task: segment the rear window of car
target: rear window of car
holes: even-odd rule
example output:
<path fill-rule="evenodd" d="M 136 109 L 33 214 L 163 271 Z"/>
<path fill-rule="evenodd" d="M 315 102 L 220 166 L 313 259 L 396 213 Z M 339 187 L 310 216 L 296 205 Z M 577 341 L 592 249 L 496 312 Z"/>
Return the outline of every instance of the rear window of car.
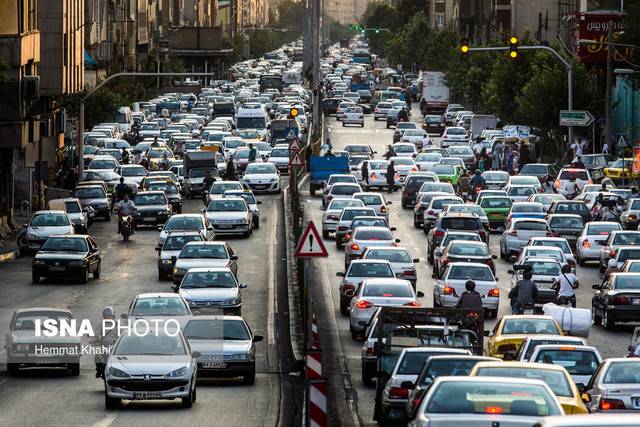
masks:
<path fill-rule="evenodd" d="M 626 248 L 622 248 L 619 250 L 619 254 L 617 260 L 619 262 L 623 262 L 630 259 L 640 259 L 640 248 L 636 249 Z"/>
<path fill-rule="evenodd" d="M 334 185 L 331 190 L 331 194 L 336 195 L 352 195 L 356 193 L 357 192 L 361 191 L 360 188 L 354 186 Z"/>
<path fill-rule="evenodd" d="M 408 298 L 413 297 L 412 291 L 410 286 L 399 285 L 377 284 L 366 284 L 363 292 L 363 296 L 368 297 L 395 297 Z"/>
<path fill-rule="evenodd" d="M 640 278 L 633 276 L 619 276 L 615 278 L 614 289 L 623 290 L 636 290 L 640 289 Z"/>
<path fill-rule="evenodd" d="M 446 133 L 449 135 L 466 135 L 466 130 L 462 128 L 450 128 L 446 130 Z"/>
<path fill-rule="evenodd" d="M 535 349 L 539 345 L 556 344 L 575 345 L 581 345 L 585 344 L 580 340 L 572 341 L 563 340 L 549 339 L 538 340 L 536 339 L 531 342 L 528 347 L 524 355 L 524 359 L 527 360 L 531 357 Z"/>
<path fill-rule="evenodd" d="M 549 363 L 562 366 L 572 375 L 590 375 L 594 373 L 599 364 L 599 362 L 595 352 L 584 350 L 569 350 L 543 349 L 537 354 L 535 362 Z"/>
<path fill-rule="evenodd" d="M 567 228 L 579 230 L 583 229 L 583 222 L 581 218 L 565 217 L 553 217 L 550 222 L 551 227 L 563 228 Z"/>
<path fill-rule="evenodd" d="M 448 277 L 447 276 L 448 280 L 465 280 L 488 281 L 493 281 L 494 277 L 489 267 L 487 266 L 478 266 L 460 265 L 452 264 Z"/>
<path fill-rule="evenodd" d="M 459 199 L 455 199 L 451 198 L 453 199 L 437 199 L 432 201 L 432 203 L 431 207 L 434 209 L 442 209 L 444 206 L 452 204 L 462 204 L 463 202 Z"/>
<path fill-rule="evenodd" d="M 390 230 L 358 230 L 356 233 L 355 239 L 360 240 L 392 240 L 393 238 L 392 234 L 391 234 Z"/>
<path fill-rule="evenodd" d="M 424 364 L 431 354 L 431 352 L 407 352 L 404 357 L 400 361 L 396 373 L 400 375 L 418 375 L 421 371 Z"/>
<path fill-rule="evenodd" d="M 362 200 L 366 207 L 367 206 L 374 205 L 379 205 L 383 204 L 382 197 L 382 196 L 374 194 L 370 195 L 357 195 L 353 197 L 360 200 Z"/>
<path fill-rule="evenodd" d="M 375 249 L 367 251 L 367 258 L 376 259 L 382 259 L 397 263 L 412 263 L 412 260 L 408 252 L 401 250 Z"/>
<path fill-rule="evenodd" d="M 374 216 L 376 212 L 369 208 L 367 209 L 345 209 L 342 214 L 341 216 L 341 220 L 351 220 L 356 217 L 359 216 Z"/>
<path fill-rule="evenodd" d="M 481 207 L 491 209 L 507 209 L 511 207 L 512 203 L 510 199 L 506 198 L 497 198 L 491 197 L 493 198 L 483 198 L 481 202 Z"/>
<path fill-rule="evenodd" d="M 455 243 L 451 245 L 448 251 L 450 255 L 476 256 L 485 256 L 489 255 L 489 251 L 486 245 L 477 245 L 461 243 Z"/>
<path fill-rule="evenodd" d="M 536 190 L 532 187 L 510 187 L 508 191 L 508 195 L 511 196 L 526 196 L 534 194 L 536 194 Z"/>
<path fill-rule="evenodd" d="M 355 181 L 353 176 L 332 176 L 328 179 L 327 185 L 333 185 L 333 184 L 342 182 L 343 183 L 354 183 Z"/>
<path fill-rule="evenodd" d="M 603 383 L 606 384 L 640 384 L 640 378 L 635 374 L 640 371 L 640 361 L 636 361 L 630 362 L 626 361 L 624 362 L 612 362 L 609 367 L 604 376 Z"/>
<path fill-rule="evenodd" d="M 606 224 L 588 223 L 587 235 L 608 235 L 613 231 L 621 229 L 620 225 L 616 224 Z"/>
<path fill-rule="evenodd" d="M 474 231 L 479 229 L 483 226 L 474 218 L 450 218 L 444 217 L 441 221 L 440 228 L 447 230 L 472 230 Z"/>
<path fill-rule="evenodd" d="M 532 231 L 546 231 L 548 228 L 547 224 L 543 222 L 531 221 L 519 221 L 514 223 L 513 227 L 515 230 Z"/>
<path fill-rule="evenodd" d="M 442 246 L 446 246 L 449 242 L 456 240 L 467 241 L 471 241 L 480 242 L 481 240 L 478 234 L 463 234 L 465 235 L 457 234 L 452 234 L 448 233 L 442 243 Z"/>
<path fill-rule="evenodd" d="M 564 170 L 559 174 L 558 179 L 563 180 L 578 179 L 583 181 L 587 181 L 589 180 L 589 176 L 587 171 L 581 170 L 570 171 L 568 170 Z"/>
<path fill-rule="evenodd" d="M 611 245 L 631 245 L 640 244 L 640 234 L 632 233 L 617 233 L 613 239 Z"/>
<path fill-rule="evenodd" d="M 548 166 L 544 165 L 526 164 L 528 165 L 523 166 L 519 173 L 522 175 L 546 175 L 547 173 L 547 167 Z"/>
<path fill-rule="evenodd" d="M 393 271 L 389 265 L 385 263 L 353 263 L 349 271 L 348 277 L 394 277 Z"/>
<path fill-rule="evenodd" d="M 512 212 L 522 212 L 535 213 L 539 213 L 543 212 L 543 207 L 542 205 L 532 204 L 517 204 L 512 207 Z"/>
<path fill-rule="evenodd" d="M 534 275 L 557 276 L 560 274 L 560 267 L 559 263 L 555 262 L 539 261 L 528 261 L 524 264 L 531 266 Z"/>

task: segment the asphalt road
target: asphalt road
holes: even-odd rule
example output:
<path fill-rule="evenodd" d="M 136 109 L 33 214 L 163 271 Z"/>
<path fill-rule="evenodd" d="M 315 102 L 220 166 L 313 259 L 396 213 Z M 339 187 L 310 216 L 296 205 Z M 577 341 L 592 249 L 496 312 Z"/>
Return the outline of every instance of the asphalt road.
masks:
<path fill-rule="evenodd" d="M 37 285 L 31 284 L 31 257 L 22 258 L 13 263 L 0 265 L 0 325 L 2 346 L 0 357 L 0 425 L 51 426 L 121 426 L 234 425 L 276 425 L 282 403 L 279 356 L 277 347 L 280 335 L 274 321 L 278 306 L 276 300 L 276 284 L 287 286 L 279 276 L 281 272 L 281 196 L 260 196 L 261 226 L 249 239 L 233 238 L 227 240 L 239 257 L 239 281 L 249 285 L 243 292 L 243 315 L 255 334 L 264 335 L 264 341 L 257 344 L 257 372 L 255 386 L 244 386 L 235 380 L 202 380 L 198 382 L 198 400 L 191 409 L 181 409 L 180 401 L 132 402 L 115 411 L 105 411 L 103 382 L 95 377 L 93 358 L 86 355 L 81 361 L 81 376 L 71 377 L 62 372 L 33 371 L 17 377 L 8 377 L 5 370 L 4 336 L 9 320 L 15 309 L 30 307 L 54 307 L 71 309 L 76 318 L 88 318 L 97 323 L 105 306 L 113 306 L 117 316 L 126 311 L 135 295 L 145 292 L 171 292 L 171 282 L 159 282 L 157 276 L 157 254 L 155 249 L 158 233 L 155 229 L 139 230 L 127 244 L 116 233 L 116 221 L 106 222 L 97 220 L 89 230 L 103 251 L 102 278 L 85 284 L 47 280 Z M 200 212 L 203 206 L 201 201 L 185 200 L 185 212 Z"/>
<path fill-rule="evenodd" d="M 338 286 L 341 279 L 334 274 L 338 271 L 344 271 L 344 259 L 343 250 L 337 250 L 333 240 L 324 240 L 329 253 L 328 259 L 313 261 L 311 277 L 315 277 L 316 283 L 314 298 L 324 312 L 332 314 L 331 318 L 323 318 L 323 327 L 326 332 L 338 334 L 339 342 L 331 355 L 325 354 L 325 360 L 329 357 L 343 361 L 342 373 L 345 378 L 344 385 L 346 397 L 356 402 L 360 419 L 366 424 L 372 424 L 375 394 L 375 389 L 365 387 L 361 380 L 361 343 L 353 340 L 349 331 L 349 317 L 341 315 L 339 308 L 339 295 Z M 400 202 L 400 191 L 384 195 L 393 202 L 390 208 L 390 225 L 397 228 L 395 236 L 401 240 L 400 246 L 404 246 L 410 250 L 414 258 L 419 258 L 417 289 L 424 292 L 425 296 L 421 302 L 424 307 L 432 307 L 433 299 L 433 287 L 435 280 L 431 278 L 432 269 L 426 260 L 426 237 L 421 230 L 413 229 L 412 210 L 402 210 Z M 340 150 L 347 144 L 370 144 L 380 157 L 386 150 L 387 145 L 392 143 L 392 129 L 385 129 L 385 121 L 374 121 L 372 115 L 365 118 L 365 127 L 344 127 L 333 116 L 326 121 L 334 150 Z M 615 357 L 624 355 L 633 329 L 632 325 L 619 325 L 616 330 L 609 332 L 598 326 L 593 326 L 588 340 L 590 344 L 596 346 L 604 357 Z M 583 268 L 579 266 L 577 273 L 581 286 L 577 292 L 578 307 L 591 308 L 592 285 L 600 282 L 599 270 L 595 265 Z M 511 313 L 507 296 L 510 285 L 511 275 L 506 272 L 511 268 L 511 264 L 497 258 L 496 264 L 501 296 L 498 318 Z M 321 227 L 321 199 L 317 197 L 312 198 L 305 187 L 302 192 L 306 215 Z M 494 233 L 490 237 L 490 248 L 493 254 L 499 255 L 500 234 Z M 414 106 L 412 120 L 417 121 L 421 119 L 419 111 Z M 485 330 L 493 329 L 496 320 L 485 321 Z M 435 138 L 435 144 L 439 146 L 439 138 Z"/>

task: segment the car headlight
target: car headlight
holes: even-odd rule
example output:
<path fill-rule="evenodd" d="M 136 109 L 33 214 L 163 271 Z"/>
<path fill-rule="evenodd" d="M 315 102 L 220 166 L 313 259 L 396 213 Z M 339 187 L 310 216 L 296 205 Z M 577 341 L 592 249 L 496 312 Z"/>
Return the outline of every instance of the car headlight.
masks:
<path fill-rule="evenodd" d="M 173 272 L 174 276 L 176 274 L 185 274 L 186 272 L 186 270 L 185 269 L 175 268 L 174 266 Z"/>
<path fill-rule="evenodd" d="M 123 371 L 119 369 L 114 367 L 110 367 L 109 370 L 109 374 L 115 377 L 122 378 L 126 378 L 130 377 L 130 375 Z"/>
<path fill-rule="evenodd" d="M 85 265 L 85 261 L 83 260 L 77 260 L 73 261 L 70 261 L 69 264 L 71 266 L 81 266 Z"/>
<path fill-rule="evenodd" d="M 236 305 L 241 303 L 242 302 L 242 298 L 240 296 L 236 296 L 238 297 L 226 299 L 223 303 L 226 305 Z"/>
<path fill-rule="evenodd" d="M 163 259 L 162 261 L 161 259 L 161 264 L 165 265 L 169 265 L 173 263 L 171 259 Z"/>
<path fill-rule="evenodd" d="M 29 345 L 27 344 L 14 344 L 13 348 L 14 348 L 15 351 L 20 352 L 25 352 L 29 350 Z"/>
<path fill-rule="evenodd" d="M 173 378 L 180 377 L 184 376 L 187 372 L 187 367 L 184 367 L 177 369 L 169 373 L 164 376 L 166 378 Z"/>
<path fill-rule="evenodd" d="M 244 179 L 243 177 L 243 181 L 246 183 L 250 183 L 251 182 L 249 178 L 245 177 Z"/>

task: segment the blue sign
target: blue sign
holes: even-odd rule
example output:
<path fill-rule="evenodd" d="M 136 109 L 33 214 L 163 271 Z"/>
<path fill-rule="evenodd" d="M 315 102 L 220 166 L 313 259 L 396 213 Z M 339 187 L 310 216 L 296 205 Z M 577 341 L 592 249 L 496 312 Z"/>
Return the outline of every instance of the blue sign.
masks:
<path fill-rule="evenodd" d="M 284 132 L 285 136 L 286 139 L 290 140 L 298 137 L 297 130 L 297 128 L 290 127 L 286 127 Z"/>

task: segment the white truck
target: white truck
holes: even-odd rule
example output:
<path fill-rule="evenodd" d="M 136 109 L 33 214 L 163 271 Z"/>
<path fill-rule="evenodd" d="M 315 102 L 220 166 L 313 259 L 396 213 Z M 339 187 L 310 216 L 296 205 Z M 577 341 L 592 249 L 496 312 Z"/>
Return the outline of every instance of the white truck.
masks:
<path fill-rule="evenodd" d="M 481 135 L 483 130 L 488 129 L 495 129 L 497 124 L 497 117 L 494 115 L 486 115 L 474 114 L 471 118 L 470 133 L 473 139 L 474 138 Z"/>
<path fill-rule="evenodd" d="M 420 88 L 421 96 L 420 107 L 423 115 L 432 114 L 442 115 L 444 113 L 449 102 L 449 89 L 445 82 L 445 77 L 443 72 L 435 71 L 424 71 L 421 76 Z"/>

